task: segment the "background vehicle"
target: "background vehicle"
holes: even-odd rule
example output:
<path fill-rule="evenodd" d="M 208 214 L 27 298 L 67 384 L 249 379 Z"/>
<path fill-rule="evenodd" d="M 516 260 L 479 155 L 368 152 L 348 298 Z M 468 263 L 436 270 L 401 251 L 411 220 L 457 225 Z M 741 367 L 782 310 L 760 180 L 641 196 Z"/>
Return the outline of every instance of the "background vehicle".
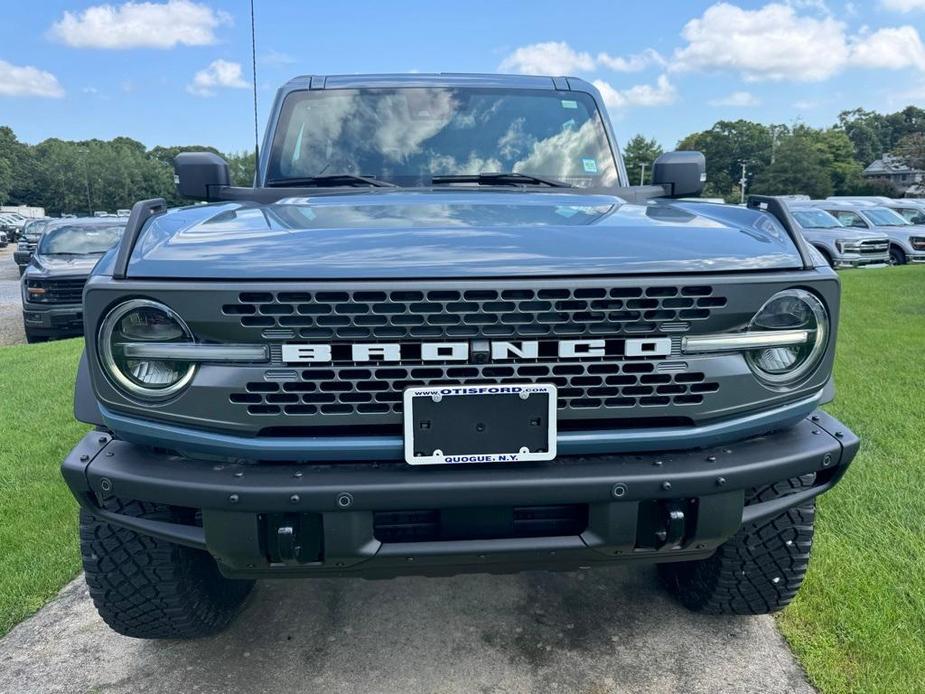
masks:
<path fill-rule="evenodd" d="M 877 233 L 848 228 L 832 215 L 822 209 L 808 205 L 806 201 L 791 202 L 791 212 L 806 240 L 818 250 L 832 267 L 856 267 L 885 264 L 889 263 L 889 240 L 886 235 Z"/>
<path fill-rule="evenodd" d="M 43 231 L 51 220 L 47 219 L 38 219 L 27 222 L 19 239 L 17 247 L 13 254 L 14 260 L 18 266 L 20 275 L 22 275 L 32 256 Z"/>
<path fill-rule="evenodd" d="M 125 635 L 152 638 L 196 637 L 229 623 L 257 577 L 382 576 L 586 567 L 625 561 L 657 562 L 666 585 L 690 608 L 711 613 L 750 614 L 779 610 L 795 596 L 805 573 L 813 534 L 814 498 L 838 482 L 858 449 L 857 437 L 817 407 L 829 400 L 839 302 L 839 278 L 807 246 L 780 199 L 752 197 L 747 208 L 677 200 L 701 193 L 706 165 L 698 152 L 668 153 L 653 163 L 653 185 L 631 188 L 598 90 L 575 78 L 413 74 L 298 77 L 278 91 L 253 188 L 232 188 L 227 163 L 212 153 L 183 153 L 174 162 L 181 196 L 218 203 L 167 210 L 163 200 L 137 202 L 121 244 L 98 264 L 84 291 L 86 351 L 77 376 L 75 415 L 98 428 L 76 445 L 61 469 L 81 505 L 81 552 L 90 593 L 106 623 Z"/>
<path fill-rule="evenodd" d="M 841 201 L 821 201 L 813 205 L 829 212 L 847 227 L 872 231 L 886 234 L 890 240 L 890 263 L 896 265 L 925 262 L 925 226 L 912 225 L 901 215 L 895 211 L 874 202 L 858 201 L 853 202 Z"/>
<path fill-rule="evenodd" d="M 29 343 L 51 338 L 77 336 L 83 333 L 82 291 L 90 272 L 105 252 L 117 244 L 125 227 L 125 220 L 76 219 L 49 222 L 39 239 L 36 249 L 21 278 L 24 330 Z"/>

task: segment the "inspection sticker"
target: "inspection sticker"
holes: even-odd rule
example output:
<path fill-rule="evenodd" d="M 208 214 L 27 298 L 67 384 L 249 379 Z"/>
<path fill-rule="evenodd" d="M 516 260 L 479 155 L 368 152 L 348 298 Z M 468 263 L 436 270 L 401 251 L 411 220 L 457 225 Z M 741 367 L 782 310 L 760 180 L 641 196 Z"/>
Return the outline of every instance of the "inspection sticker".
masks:
<path fill-rule="evenodd" d="M 586 173 L 591 173 L 595 174 L 598 173 L 598 168 L 596 160 L 592 158 L 582 158 L 582 162 L 583 168 Z"/>
<path fill-rule="evenodd" d="M 561 104 L 562 108 L 567 109 L 578 109 L 578 102 L 575 100 L 561 100 Z"/>

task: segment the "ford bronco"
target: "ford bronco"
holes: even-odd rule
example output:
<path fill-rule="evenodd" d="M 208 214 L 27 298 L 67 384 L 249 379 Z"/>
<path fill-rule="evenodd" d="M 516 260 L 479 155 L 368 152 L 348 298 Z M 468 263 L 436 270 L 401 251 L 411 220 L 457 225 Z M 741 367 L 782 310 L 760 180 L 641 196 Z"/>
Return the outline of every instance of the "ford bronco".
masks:
<path fill-rule="evenodd" d="M 814 498 L 838 483 L 858 449 L 858 438 L 819 407 L 833 398 L 832 372 L 839 308 L 839 280 L 826 261 L 802 239 L 783 200 L 753 196 L 745 207 L 690 201 L 704 186 L 705 160 L 696 152 L 666 153 L 654 163 L 654 185 L 631 187 L 601 97 L 592 85 L 576 78 L 479 75 L 297 77 L 277 92 L 252 188 L 233 187 L 226 163 L 213 153 L 183 153 L 174 161 L 179 194 L 206 203 L 170 210 L 161 199 L 136 202 L 121 243 L 99 261 L 83 292 L 86 349 L 76 377 L 75 416 L 95 427 L 63 461 L 63 475 L 80 504 L 80 548 L 90 593 L 103 619 L 119 633 L 146 638 L 190 638 L 212 633 L 229 624 L 258 578 L 424 575 L 532 570 L 579 570 L 622 562 L 657 562 L 662 582 L 691 610 L 753 615 L 781 609 L 794 597 L 805 575 L 813 536 Z"/>

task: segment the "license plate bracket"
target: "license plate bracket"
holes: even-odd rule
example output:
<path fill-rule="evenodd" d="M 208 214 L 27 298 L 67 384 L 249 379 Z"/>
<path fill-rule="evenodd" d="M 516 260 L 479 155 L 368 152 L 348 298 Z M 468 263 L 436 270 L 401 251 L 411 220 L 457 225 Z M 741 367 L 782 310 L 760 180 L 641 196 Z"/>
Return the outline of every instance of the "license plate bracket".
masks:
<path fill-rule="evenodd" d="M 445 464 L 502 463 L 553 460 L 556 455 L 556 389 L 554 385 L 526 383 L 470 386 L 439 386 L 410 388 L 404 391 L 404 407 L 405 459 L 411 465 Z"/>

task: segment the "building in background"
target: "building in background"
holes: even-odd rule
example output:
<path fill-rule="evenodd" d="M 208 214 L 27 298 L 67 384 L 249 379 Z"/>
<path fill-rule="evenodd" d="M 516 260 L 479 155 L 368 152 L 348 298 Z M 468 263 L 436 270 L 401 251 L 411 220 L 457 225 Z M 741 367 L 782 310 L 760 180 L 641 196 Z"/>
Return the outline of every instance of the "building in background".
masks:
<path fill-rule="evenodd" d="M 894 187 L 899 194 L 912 197 L 925 195 L 925 171 L 908 166 L 898 158 L 891 155 L 886 154 L 876 160 L 864 169 L 863 175 L 867 180 L 887 183 Z"/>

